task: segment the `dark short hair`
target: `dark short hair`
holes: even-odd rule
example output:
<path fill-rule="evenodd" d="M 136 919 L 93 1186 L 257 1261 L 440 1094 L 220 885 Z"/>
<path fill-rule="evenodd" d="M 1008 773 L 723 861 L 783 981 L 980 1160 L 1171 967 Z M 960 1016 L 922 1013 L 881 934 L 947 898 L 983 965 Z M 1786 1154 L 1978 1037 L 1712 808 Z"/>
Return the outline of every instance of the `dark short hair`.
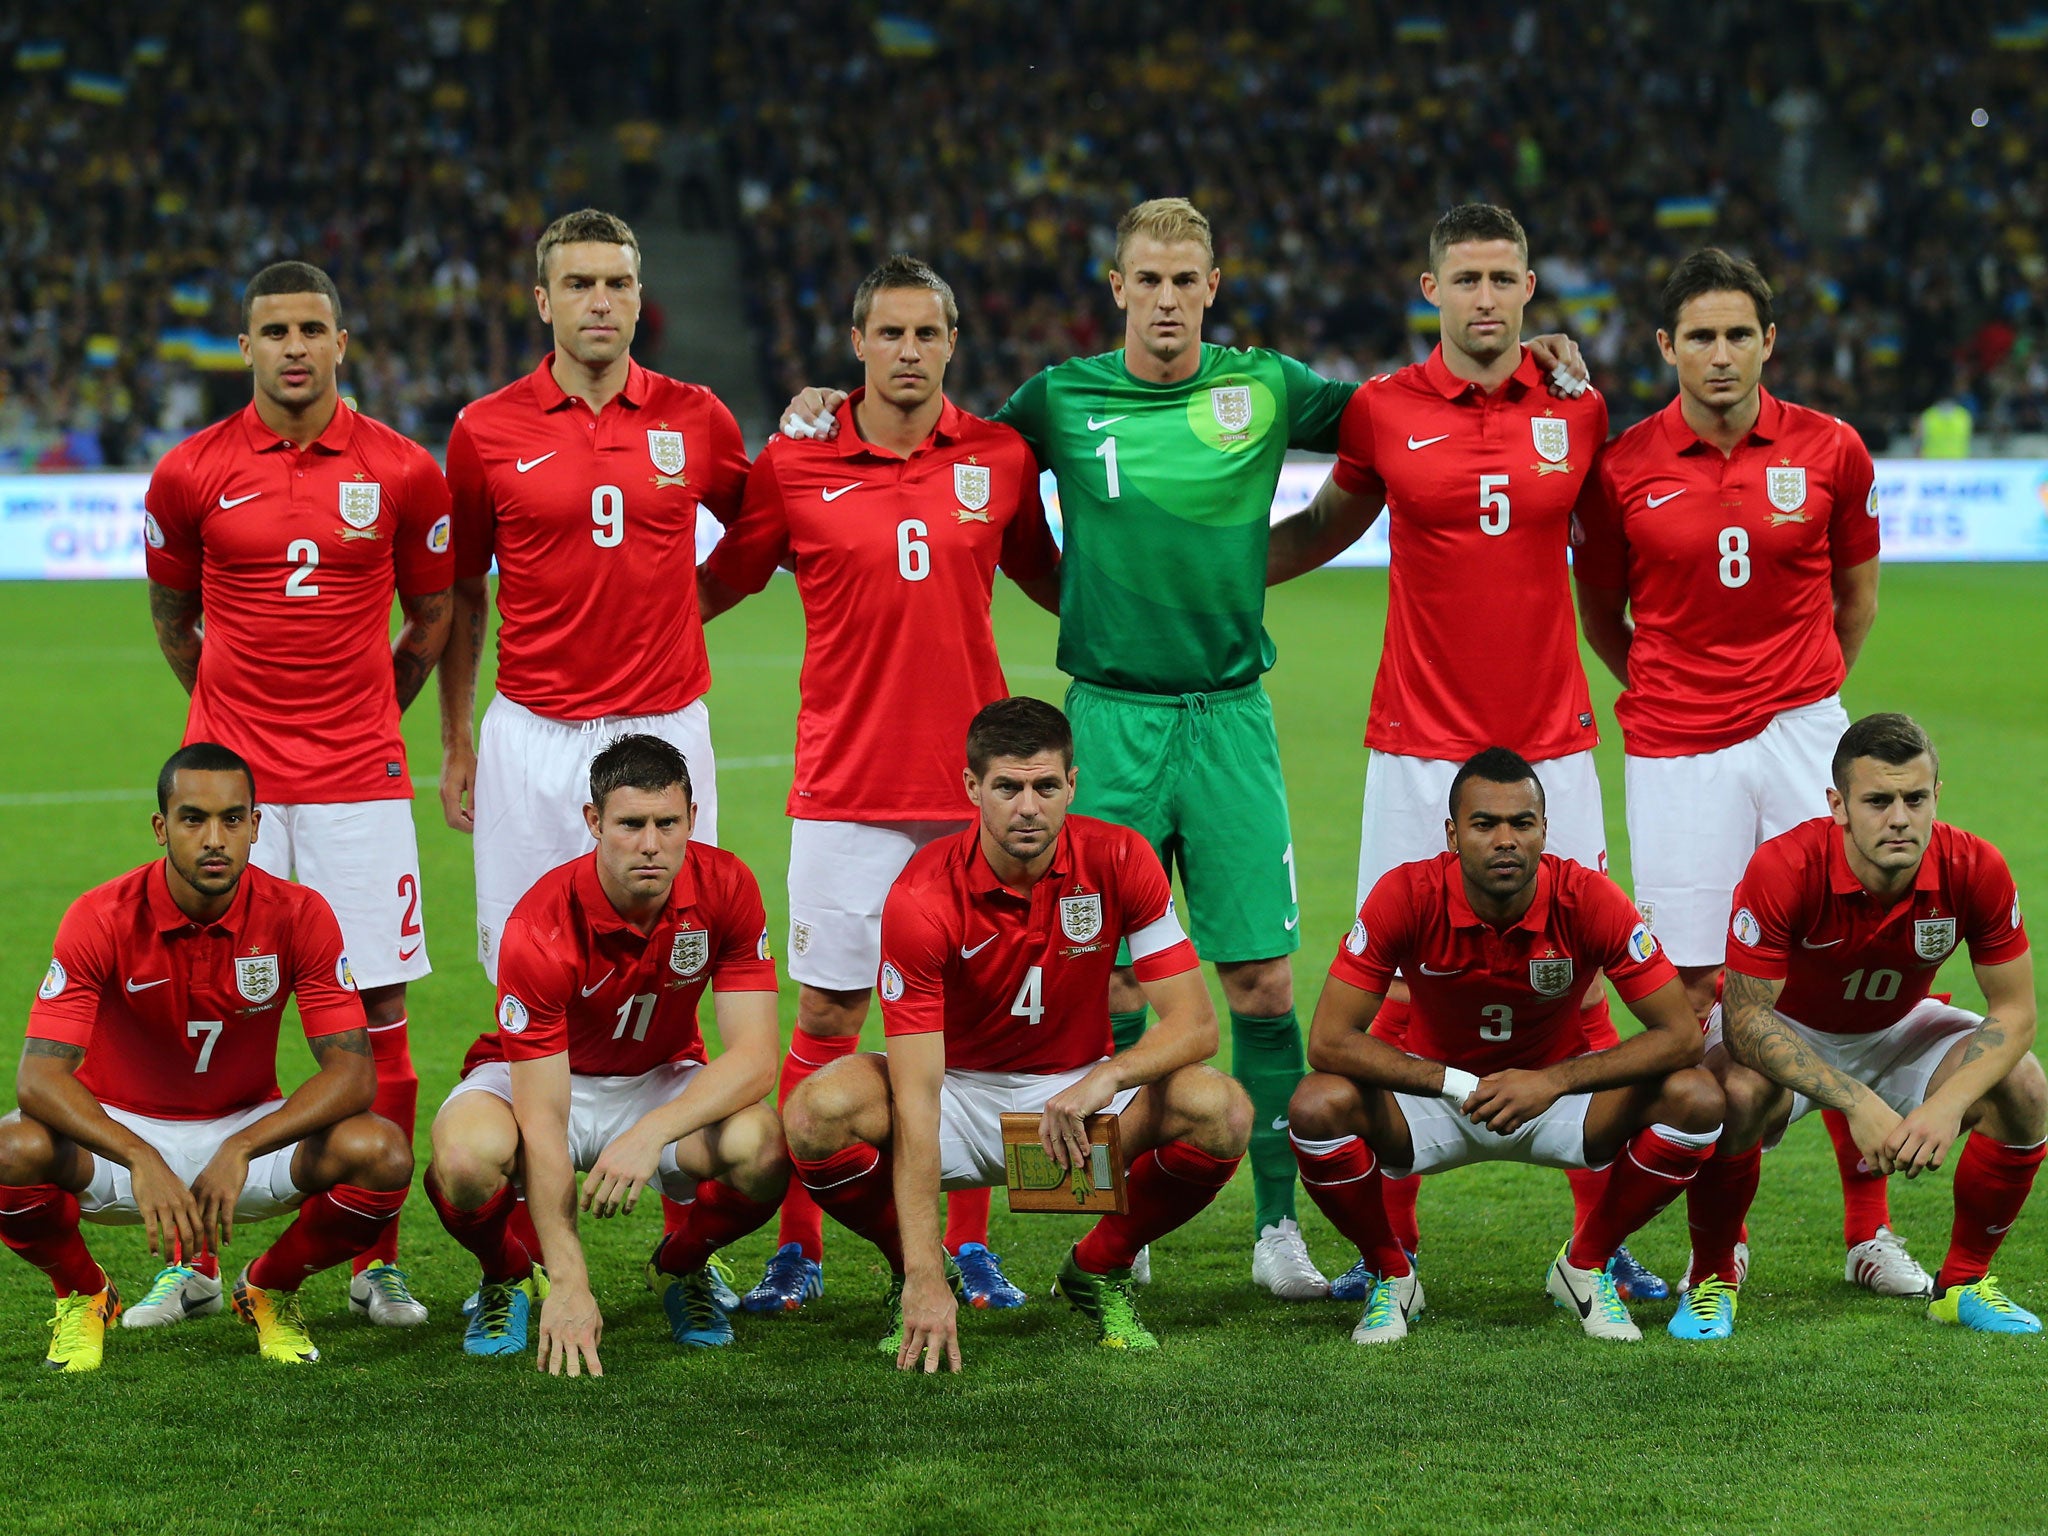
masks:
<path fill-rule="evenodd" d="M 1014 696 L 990 703 L 976 714 L 969 726 L 966 747 L 969 770 L 979 779 L 995 758 L 1027 759 L 1049 751 L 1058 753 L 1068 768 L 1073 766 L 1073 734 L 1066 716 L 1052 704 L 1029 696 Z"/>
<path fill-rule="evenodd" d="M 585 208 L 561 216 L 548 225 L 536 244 L 535 253 L 538 281 L 544 288 L 549 282 L 548 258 L 554 249 L 563 244 L 591 242 L 625 246 L 633 250 L 636 272 L 641 262 L 640 248 L 631 227 L 619 216 L 593 208 Z"/>
<path fill-rule="evenodd" d="M 253 772 L 245 759 L 231 749 L 217 743 L 202 741 L 182 746 L 166 760 L 157 778 L 157 801 L 160 814 L 167 814 L 177 774 L 183 771 L 202 772 L 239 772 L 247 780 L 250 806 L 257 804 Z"/>
<path fill-rule="evenodd" d="M 1938 780 L 1939 760 L 1936 748 L 1923 728 L 1907 714 L 1893 712 L 1874 713 L 1858 719 L 1844 732 L 1833 755 L 1831 771 L 1836 790 L 1846 797 L 1849 792 L 1849 774 L 1852 763 L 1859 758 L 1870 758 L 1889 766 L 1902 766 L 1922 755 L 1929 756 Z"/>
<path fill-rule="evenodd" d="M 246 335 L 252 324 L 253 301 L 259 297 L 307 293 L 323 294 L 331 304 L 336 330 L 343 329 L 342 304 L 336 284 L 323 269 L 304 261 L 291 260 L 273 263 L 260 270 L 245 287 L 242 304 L 242 328 Z"/>
<path fill-rule="evenodd" d="M 628 733 L 613 739 L 592 759 L 589 778 L 590 802 L 601 814 L 610 793 L 625 788 L 657 793 L 680 783 L 687 799 L 694 803 L 694 791 L 688 764 L 682 752 L 667 740 L 645 733 Z"/>
<path fill-rule="evenodd" d="M 935 292 L 941 299 L 949 330 L 958 326 L 958 306 L 954 291 L 925 261 L 906 253 L 896 253 L 864 278 L 855 293 L 852 311 L 852 322 L 855 329 L 864 331 L 875 294 L 886 290 L 919 289 Z"/>
<path fill-rule="evenodd" d="M 1724 250 L 1709 247 L 1688 255 L 1675 266 L 1666 281 L 1660 297 L 1661 326 L 1668 336 L 1676 338 L 1681 310 L 1687 303 L 1708 293 L 1729 292 L 1747 295 L 1754 305 L 1760 331 L 1773 325 L 1773 290 L 1758 267 L 1750 260 L 1734 257 Z"/>
<path fill-rule="evenodd" d="M 1456 206 L 1444 213 L 1432 228 L 1429 238 L 1429 266 L 1431 272 L 1440 271 L 1450 245 L 1468 242 L 1505 240 L 1513 243 L 1525 266 L 1528 260 L 1528 241 L 1525 231 L 1514 215 L 1505 208 L 1485 203 L 1469 203 Z"/>
<path fill-rule="evenodd" d="M 1448 797 L 1448 812 L 1451 820 L 1456 821 L 1462 788 L 1468 781 L 1476 779 L 1488 783 L 1511 785 L 1529 782 L 1535 784 L 1539 811 L 1545 809 L 1546 799 L 1540 778 L 1532 764 L 1521 755 L 1505 747 L 1494 746 L 1485 749 L 1469 758 L 1458 770 L 1451 784 Z"/>

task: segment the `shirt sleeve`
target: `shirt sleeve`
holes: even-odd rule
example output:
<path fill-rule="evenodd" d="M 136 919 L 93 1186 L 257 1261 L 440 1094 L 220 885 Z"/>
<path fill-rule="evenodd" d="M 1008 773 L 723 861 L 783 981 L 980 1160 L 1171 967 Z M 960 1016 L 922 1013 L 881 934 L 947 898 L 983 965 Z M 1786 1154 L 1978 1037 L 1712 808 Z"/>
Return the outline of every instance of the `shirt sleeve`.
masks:
<path fill-rule="evenodd" d="M 990 419 L 1018 431 L 1032 451 L 1042 459 L 1045 455 L 1048 433 L 1048 402 L 1050 369 L 1043 370 L 1017 389 Z"/>
<path fill-rule="evenodd" d="M 1678 977 L 1675 968 L 1625 892 L 1609 877 L 1596 871 L 1582 869 L 1576 879 L 1579 889 L 1574 904 L 1591 919 L 1586 942 L 1624 1001 L 1632 1004 Z"/>
<path fill-rule="evenodd" d="M 697 481 L 700 503 L 707 508 L 724 524 L 736 519 L 740 514 L 750 466 L 741 432 L 729 408 L 714 397 L 710 397 L 707 414 L 710 461 L 702 466 L 703 478 Z M 693 463 L 692 471 L 700 467 Z"/>
<path fill-rule="evenodd" d="M 84 896 L 69 907 L 55 936 L 51 963 L 28 1014 L 26 1037 L 66 1043 L 86 1050 L 90 1047 L 102 997 L 114 974 L 114 946 L 102 920 Z"/>
<path fill-rule="evenodd" d="M 1756 851 L 1734 893 L 1726 962 L 1729 968 L 1762 980 L 1782 980 L 1788 975 L 1794 933 L 1805 927 L 1809 917 L 1803 914 L 1798 871 L 1777 848 L 1768 843 Z"/>
<path fill-rule="evenodd" d="M 1990 843 L 1978 840 L 1967 887 L 1968 910 L 1963 914 L 1965 936 L 1973 965 L 1998 965 L 2017 959 L 2030 949 L 2014 878 L 2004 857 Z"/>
<path fill-rule="evenodd" d="M 536 1060 L 568 1051 L 568 997 L 574 980 L 534 930 L 530 921 L 516 910 L 507 921 L 500 938 L 497 1022 L 501 1050 L 508 1061 Z"/>
<path fill-rule="evenodd" d="M 945 970 L 950 946 L 942 924 L 925 906 L 921 890 L 898 882 L 887 896 L 882 925 L 882 960 L 878 983 L 885 1035 L 942 1032 L 945 1018 Z"/>
<path fill-rule="evenodd" d="M 751 594 L 761 592 L 789 552 L 789 530 L 778 470 L 779 451 L 771 442 L 749 473 L 737 517 L 726 522 L 724 534 L 709 555 L 705 566 L 711 576 L 736 592 Z"/>
<path fill-rule="evenodd" d="M 450 491 L 441 469 L 424 449 L 415 449 L 411 455 L 396 531 L 395 563 L 397 588 L 401 596 L 418 596 L 446 591 L 452 584 L 455 572 Z"/>
<path fill-rule="evenodd" d="M 294 887 L 296 906 L 292 929 L 292 964 L 291 989 L 299 1008 L 304 1035 L 310 1039 L 367 1027 L 367 1017 L 350 970 L 339 924 L 326 900 L 308 887 Z"/>
<path fill-rule="evenodd" d="M 1571 527 L 1573 576 L 1579 584 L 1601 588 L 1626 590 L 1628 583 L 1628 555 L 1621 510 L 1613 476 L 1610 456 L 1602 452 L 1584 481 L 1573 514 Z"/>
<path fill-rule="evenodd" d="M 451 502 L 454 568 L 453 573 L 458 580 L 487 576 L 495 557 L 495 514 L 486 473 L 463 414 L 457 417 L 447 445 L 447 484 Z"/>
<path fill-rule="evenodd" d="M 1141 835 L 1130 832 L 1118 862 L 1119 883 L 1118 900 L 1123 926 L 1122 938 L 1128 943 L 1136 979 L 1141 982 L 1156 981 L 1197 969 L 1200 960 L 1178 921 L 1167 876 L 1154 849 Z"/>
<path fill-rule="evenodd" d="M 200 522 L 193 509 L 186 455 L 175 451 L 158 463 L 145 493 L 145 554 L 148 579 L 164 587 L 187 592 L 199 590 L 202 584 L 203 556 Z"/>
<path fill-rule="evenodd" d="M 1384 995 L 1400 967 L 1409 960 L 1413 942 L 1414 906 L 1410 876 L 1400 867 L 1379 878 L 1363 905 L 1353 926 L 1341 944 L 1328 974 L 1367 992 Z"/>
<path fill-rule="evenodd" d="M 1359 388 L 1352 394 L 1340 420 L 1337 437 L 1337 462 L 1332 474 L 1338 488 L 1352 495 L 1377 496 L 1383 503 L 1386 495 L 1384 482 L 1376 470 L 1374 431 L 1370 385 Z"/>
<path fill-rule="evenodd" d="M 1022 452 L 1017 503 L 1005 526 L 1000 559 L 1001 568 L 1015 581 L 1024 581 L 1046 576 L 1056 569 L 1060 557 L 1045 514 L 1040 482 L 1042 468 L 1027 446 Z"/>
<path fill-rule="evenodd" d="M 1290 447 L 1319 452 L 1333 452 L 1337 446 L 1340 422 L 1358 387 L 1354 382 L 1325 379 L 1295 357 L 1277 354 L 1286 391 Z"/>
<path fill-rule="evenodd" d="M 712 961 L 710 981 L 715 993 L 777 991 L 777 972 L 773 961 L 764 904 L 755 875 L 736 858 L 730 864 L 722 893 L 717 949 Z"/>
<path fill-rule="evenodd" d="M 1881 536 L 1874 482 L 1875 474 L 1872 458 L 1860 435 L 1845 422 L 1837 426 L 1840 445 L 1835 481 L 1835 494 L 1829 530 L 1830 557 L 1836 570 L 1857 566 L 1879 556 Z"/>

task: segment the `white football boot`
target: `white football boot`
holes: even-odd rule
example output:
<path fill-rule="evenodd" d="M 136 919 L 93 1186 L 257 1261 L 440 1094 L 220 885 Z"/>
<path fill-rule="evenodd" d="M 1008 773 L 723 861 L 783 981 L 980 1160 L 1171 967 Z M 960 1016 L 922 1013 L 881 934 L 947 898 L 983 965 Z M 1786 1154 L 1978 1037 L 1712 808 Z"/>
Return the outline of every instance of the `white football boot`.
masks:
<path fill-rule="evenodd" d="M 1375 1279 L 1365 1311 L 1351 1334 L 1352 1343 L 1364 1345 L 1395 1342 L 1406 1337 L 1409 1322 L 1425 1308 L 1425 1298 L 1418 1273 L 1411 1267 L 1409 1275 L 1388 1279 Z"/>
<path fill-rule="evenodd" d="M 160 1270 L 148 1291 L 138 1302 L 126 1308 L 121 1317 L 122 1326 L 129 1328 L 162 1327 L 221 1312 L 224 1305 L 222 1284 L 218 1277 L 202 1274 L 191 1265 L 171 1264 Z"/>
<path fill-rule="evenodd" d="M 1136 1286 L 1149 1286 L 1152 1282 L 1152 1277 L 1148 1245 L 1141 1248 L 1134 1259 L 1131 1270 L 1132 1284 Z"/>
<path fill-rule="evenodd" d="M 1618 1293 L 1609 1268 L 1596 1270 L 1580 1268 L 1569 1263 L 1567 1240 L 1550 1268 L 1545 1288 L 1558 1306 L 1575 1314 L 1589 1337 L 1618 1342 L 1640 1342 L 1641 1336 Z"/>
<path fill-rule="evenodd" d="M 406 1272 L 394 1265 L 379 1262 L 352 1276 L 349 1293 L 349 1305 L 352 1312 L 367 1316 L 373 1324 L 384 1327 L 401 1328 L 418 1326 L 429 1321 L 428 1309 L 411 1293 Z"/>
<path fill-rule="evenodd" d="M 1902 1239 L 1887 1226 L 1880 1226 L 1874 1237 L 1850 1248 L 1846 1256 L 1844 1273 L 1845 1279 L 1878 1295 L 1891 1297 L 1930 1298 L 1934 1291 L 1933 1278 L 1909 1253 Z"/>
<path fill-rule="evenodd" d="M 1278 1224 L 1264 1227 L 1254 1249 L 1252 1264 L 1252 1281 L 1279 1299 L 1296 1301 L 1327 1298 L 1330 1284 L 1311 1259 L 1298 1226 L 1292 1218 L 1283 1218 Z"/>

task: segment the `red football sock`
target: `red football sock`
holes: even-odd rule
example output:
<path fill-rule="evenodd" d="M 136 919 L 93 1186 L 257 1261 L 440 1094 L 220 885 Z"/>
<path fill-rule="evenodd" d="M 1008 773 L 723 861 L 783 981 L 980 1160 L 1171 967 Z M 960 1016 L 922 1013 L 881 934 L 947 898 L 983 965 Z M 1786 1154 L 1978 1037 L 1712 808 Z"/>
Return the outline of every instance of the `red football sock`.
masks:
<path fill-rule="evenodd" d="M 715 1179 L 699 1181 L 695 1200 L 681 1206 L 686 1222 L 681 1232 L 666 1236 L 656 1255 L 656 1267 L 665 1274 L 684 1275 L 702 1268 L 717 1249 L 758 1229 L 774 1215 L 776 1207 L 770 1203 L 757 1201 L 735 1188 Z"/>
<path fill-rule="evenodd" d="M 1407 1253 L 1419 1252 L 1419 1227 L 1418 1206 L 1421 1175 L 1410 1175 L 1396 1180 L 1381 1177 L 1386 1215 L 1395 1239 Z"/>
<path fill-rule="evenodd" d="M 1333 1149 L 1319 1141 L 1306 1146 L 1297 1138 L 1293 1144 L 1303 1186 L 1317 1206 L 1347 1240 L 1357 1248 L 1371 1270 L 1382 1277 L 1397 1278 L 1410 1272 L 1410 1264 L 1389 1212 L 1389 1193 L 1405 1185 L 1411 1220 L 1415 1188 L 1419 1186 L 1420 1175 L 1396 1181 L 1386 1180 L 1376 1158 L 1360 1137 L 1343 1138 Z"/>
<path fill-rule="evenodd" d="M 904 1272 L 901 1238 L 894 1199 L 890 1158 L 878 1149 L 858 1142 L 853 1146 L 820 1160 L 792 1159 L 797 1173 L 816 1204 L 850 1230 L 874 1243 L 896 1275 Z"/>
<path fill-rule="evenodd" d="M 1604 1191 L 1574 1233 L 1566 1255 L 1571 1264 L 1586 1269 L 1602 1269 L 1628 1237 L 1657 1215 L 1693 1180 L 1701 1164 L 1712 1156 L 1712 1144 L 1694 1145 L 1667 1134 L 1669 1127 L 1649 1126 L 1634 1135 L 1610 1169 Z"/>
<path fill-rule="evenodd" d="M 1699 1168 L 1688 1191 L 1688 1218 L 1693 1252 L 1688 1282 L 1716 1277 L 1733 1284 L 1737 1281 L 1735 1248 L 1738 1241 L 1747 1241 L 1746 1216 L 1758 1188 L 1763 1147 L 1759 1145 L 1743 1153 L 1710 1156 Z"/>
<path fill-rule="evenodd" d="M 663 1193 L 661 1197 L 664 1237 L 674 1236 L 686 1229 L 690 1220 L 691 1202 L 678 1202 Z"/>
<path fill-rule="evenodd" d="M 251 1263 L 248 1273 L 250 1283 L 265 1289 L 295 1291 L 306 1278 L 369 1248 L 401 1209 L 409 1190 L 376 1191 L 339 1183 L 327 1191 L 313 1195 L 301 1205 L 297 1216 L 272 1246 Z"/>
<path fill-rule="evenodd" d="M 2048 1143 L 2018 1148 L 1973 1132 L 1968 1138 L 1953 1175 L 1954 1212 L 1949 1250 L 1936 1280 L 1937 1296 L 1952 1286 L 1972 1283 L 1985 1277 L 2007 1230 L 2017 1218 L 2033 1184 Z"/>
<path fill-rule="evenodd" d="M 392 1025 L 370 1029 L 369 1036 L 378 1083 L 371 1111 L 399 1127 L 409 1147 L 413 1143 L 420 1083 L 409 1053 L 408 1020 L 402 1017 Z M 396 1264 L 398 1248 L 398 1221 L 394 1219 L 371 1249 L 356 1257 L 352 1268 L 358 1273 L 373 1263 Z"/>
<path fill-rule="evenodd" d="M 171 1262 L 190 1266 L 195 1272 L 210 1278 L 219 1278 L 219 1258 L 217 1253 L 211 1251 L 194 1255 L 184 1252 L 181 1241 L 172 1238 Z"/>
<path fill-rule="evenodd" d="M 22 1186 L 0 1186 L 0 1242 L 48 1275 L 58 1298 L 77 1293 L 94 1295 L 106 1287 L 108 1278 L 93 1259 L 80 1232 L 80 1208 L 75 1195 L 50 1183 Z"/>
<path fill-rule="evenodd" d="M 532 1263 L 540 1262 L 543 1249 L 531 1216 L 529 1202 L 522 1196 L 517 1196 L 514 1201 L 507 1222 L 508 1236 L 520 1245 Z"/>
<path fill-rule="evenodd" d="M 1879 1226 L 1889 1226 L 1888 1180 L 1883 1176 L 1862 1166 L 1863 1158 L 1849 1129 L 1845 1114 L 1832 1109 L 1822 1111 L 1823 1122 L 1833 1145 L 1843 1196 L 1845 1246 L 1852 1247 L 1876 1237 Z"/>
<path fill-rule="evenodd" d="M 1574 1207 L 1574 1221 L 1573 1228 L 1575 1232 L 1584 1225 L 1588 1216 L 1599 1200 L 1606 1187 L 1611 1168 L 1603 1169 L 1576 1169 L 1566 1170 Z"/>
<path fill-rule="evenodd" d="M 776 1104 L 780 1110 L 796 1087 L 815 1071 L 858 1050 L 859 1036 L 817 1036 L 799 1026 L 794 1033 L 780 1069 Z M 806 1258 L 822 1262 L 822 1215 L 818 1203 L 800 1179 L 791 1179 L 783 1201 L 777 1236 L 778 1246 L 797 1242 Z"/>
<path fill-rule="evenodd" d="M 1183 1140 L 1174 1140 L 1140 1155 L 1129 1167 L 1126 1180 L 1127 1211 L 1103 1216 L 1075 1247 L 1075 1263 L 1084 1271 L 1097 1274 L 1129 1269 L 1142 1247 L 1185 1224 L 1215 1199 L 1237 1169 L 1241 1157 L 1217 1158 Z"/>
<path fill-rule="evenodd" d="M 950 1191 L 946 1198 L 946 1218 L 944 1245 L 949 1253 L 957 1255 L 961 1246 L 971 1243 L 987 1247 L 991 1204 L 991 1190 L 987 1187 Z"/>
<path fill-rule="evenodd" d="M 423 1183 L 424 1192 L 450 1235 L 481 1262 L 484 1284 L 516 1283 L 528 1277 L 541 1252 L 537 1236 L 531 1236 L 529 1248 L 526 1236 L 517 1230 L 522 1222 L 530 1233 L 531 1223 L 525 1212 L 525 1201 L 517 1199 L 509 1182 L 498 1189 L 484 1204 L 472 1210 L 461 1210 L 448 1202 L 430 1166 Z"/>

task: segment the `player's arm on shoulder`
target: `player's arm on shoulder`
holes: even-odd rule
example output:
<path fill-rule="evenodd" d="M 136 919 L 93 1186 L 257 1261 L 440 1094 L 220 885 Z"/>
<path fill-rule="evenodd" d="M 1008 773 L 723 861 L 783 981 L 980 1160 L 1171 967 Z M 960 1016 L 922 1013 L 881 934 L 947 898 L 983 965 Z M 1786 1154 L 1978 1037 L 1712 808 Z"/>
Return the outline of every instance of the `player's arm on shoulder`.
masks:
<path fill-rule="evenodd" d="M 761 453 L 747 477 L 739 508 L 706 560 L 697 567 L 697 597 L 701 621 L 708 622 L 764 588 L 789 551 L 789 530 L 780 474 L 780 453 L 772 444 Z"/>
<path fill-rule="evenodd" d="M 1363 535 L 1386 504 L 1386 487 L 1376 470 L 1372 394 L 1369 384 L 1349 394 L 1337 427 L 1338 462 L 1308 507 L 1274 525 L 1269 534 L 1266 585 L 1273 586 L 1327 563 Z"/>
<path fill-rule="evenodd" d="M 1586 391 L 1590 377 L 1590 370 L 1577 343 L 1566 333 L 1545 333 L 1528 339 L 1527 344 L 1536 362 L 1548 377 L 1550 393 L 1575 399 Z"/>
<path fill-rule="evenodd" d="M 1575 506 L 1571 524 L 1573 575 L 1582 630 L 1590 647 L 1615 678 L 1626 687 L 1634 627 L 1628 613 L 1628 563 L 1620 509 L 1607 454 L 1601 453 L 1588 473 Z"/>
<path fill-rule="evenodd" d="M 1018 473 L 1017 503 L 1005 525 L 1000 564 L 1007 575 L 1035 604 L 1056 616 L 1060 611 L 1061 551 L 1052 536 L 1041 489 L 1041 465 L 1026 444 L 1021 449 L 1022 464 Z"/>

